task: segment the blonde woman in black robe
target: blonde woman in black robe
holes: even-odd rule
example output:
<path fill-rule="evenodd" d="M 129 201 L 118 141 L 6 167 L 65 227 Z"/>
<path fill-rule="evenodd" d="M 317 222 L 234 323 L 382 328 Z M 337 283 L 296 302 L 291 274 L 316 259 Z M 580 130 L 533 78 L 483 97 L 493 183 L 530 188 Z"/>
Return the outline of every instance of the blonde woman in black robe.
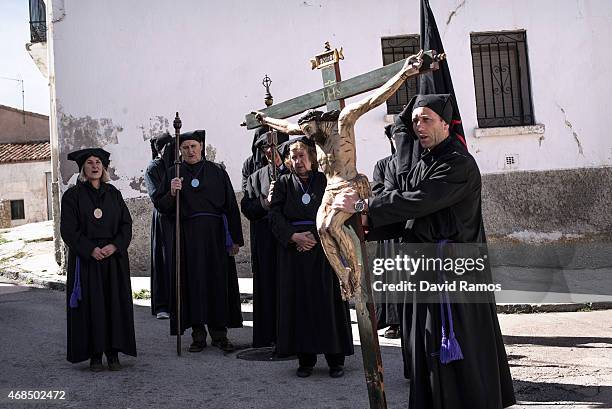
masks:
<path fill-rule="evenodd" d="M 132 235 L 132 219 L 120 192 L 108 182 L 109 153 L 99 148 L 78 150 L 68 155 L 68 159 L 77 162 L 80 172 L 76 185 L 68 189 L 62 197 L 60 230 L 62 238 L 68 249 L 67 286 L 67 360 L 75 364 L 90 359 L 90 369 L 95 372 L 103 370 L 102 357 L 104 352 L 110 370 L 120 370 L 121 366 L 118 357 L 118 352 L 136 357 L 136 351 L 129 263 L 127 251 Z"/>

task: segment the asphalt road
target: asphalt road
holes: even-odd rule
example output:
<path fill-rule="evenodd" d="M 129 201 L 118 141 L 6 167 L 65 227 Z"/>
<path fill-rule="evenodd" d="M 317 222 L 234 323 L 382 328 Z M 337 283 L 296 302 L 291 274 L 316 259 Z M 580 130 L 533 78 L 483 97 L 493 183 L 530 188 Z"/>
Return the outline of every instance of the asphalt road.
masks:
<path fill-rule="evenodd" d="M 219 350 L 209 346 L 203 352 L 194 354 L 187 352 L 190 336 L 183 337 L 183 356 L 176 357 L 176 338 L 169 336 L 168 321 L 155 320 L 147 307 L 134 306 L 138 358 L 120 356 L 124 369 L 118 372 L 91 373 L 87 363 L 71 364 L 65 360 L 65 317 L 63 292 L 11 284 L 0 279 L 0 408 L 38 407 L 119 408 L 368 408 L 368 402 L 362 368 L 360 348 L 356 345 L 356 355 L 347 358 L 346 376 L 335 380 L 328 376 L 322 356 L 312 377 L 305 379 L 295 377 L 296 361 L 257 362 L 237 359 L 235 353 L 225 355 Z M 558 408 L 595 409 L 612 408 L 612 310 L 590 312 L 510 315 L 500 316 L 519 404 L 512 408 L 539 409 Z M 403 379 L 401 353 L 397 346 L 382 346 L 382 353 L 385 372 L 385 387 L 389 408 L 407 408 L 408 381 Z M 65 400 L 10 400 L 7 395 L 12 391 L 64 391 Z M 229 331 L 234 344 L 247 347 L 251 338 L 251 327 Z M 252 320 L 251 314 L 245 311 L 244 320 Z"/>
<path fill-rule="evenodd" d="M 176 357 L 176 338 L 169 336 L 168 321 L 155 320 L 147 307 L 135 306 L 135 324 L 138 354 L 137 358 L 120 355 L 124 370 L 116 372 L 91 373 L 86 362 L 74 365 L 65 360 L 65 325 L 64 292 L 0 284 L 0 322 L 2 347 L 0 354 L 0 407 L 7 407 L 154 408 L 367 408 L 367 394 L 361 364 L 360 349 L 356 347 L 356 355 L 347 358 L 346 374 L 343 378 L 333 379 L 329 377 L 324 359 L 320 358 L 314 373 L 310 378 L 302 379 L 295 376 L 297 361 L 254 362 L 237 359 L 235 353 L 226 355 L 209 345 L 203 352 L 194 354 L 186 351 L 191 340 L 189 335 L 183 337 L 183 355 Z M 387 371 L 386 382 L 388 398 L 399 403 L 389 407 L 402 407 L 407 398 L 407 382 L 401 376 L 401 350 L 396 347 L 386 347 L 383 351 Z M 56 390 L 65 391 L 65 400 L 39 402 L 10 400 L 6 397 L 11 390 L 27 391 Z M 230 330 L 230 339 L 237 345 L 247 346 L 251 339 L 251 328 Z M 252 319 L 247 312 L 244 319 Z"/>

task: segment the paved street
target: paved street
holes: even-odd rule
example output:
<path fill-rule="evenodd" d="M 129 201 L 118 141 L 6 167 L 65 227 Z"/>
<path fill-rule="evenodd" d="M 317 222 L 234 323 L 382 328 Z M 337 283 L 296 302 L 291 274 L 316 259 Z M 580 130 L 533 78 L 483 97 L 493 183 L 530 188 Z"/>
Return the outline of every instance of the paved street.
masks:
<path fill-rule="evenodd" d="M 155 320 L 146 306 L 134 306 L 138 354 L 138 358 L 122 357 L 124 368 L 121 372 L 90 373 L 87 362 L 74 365 L 65 360 L 64 292 L 14 285 L 4 279 L 0 284 L 0 326 L 2 330 L 0 360 L 0 408 L 37 407 L 196 408 L 367 408 L 367 394 L 363 378 L 360 351 L 357 347 L 355 356 L 348 358 L 345 378 L 331 379 L 321 358 L 313 377 L 301 380 L 294 375 L 296 361 L 256 362 L 236 359 L 236 353 L 225 355 L 217 349 L 209 346 L 202 353 L 192 354 L 186 351 L 191 337 L 183 337 L 184 354 L 177 358 L 175 351 L 175 338 L 168 336 L 168 321 Z M 499 315 L 510 357 L 517 395 L 522 403 L 514 408 L 612 408 L 612 311 L 536 314 Z M 407 408 L 408 382 L 402 378 L 401 352 L 396 342 L 387 342 L 382 348 L 385 371 L 385 387 L 390 408 Z M 14 401 L 6 397 L 11 390 L 65 390 L 65 400 L 52 402 Z M 230 331 L 230 336 L 237 345 L 247 346 L 251 337 L 251 327 Z M 250 305 L 244 305 L 244 319 L 251 320 Z"/>

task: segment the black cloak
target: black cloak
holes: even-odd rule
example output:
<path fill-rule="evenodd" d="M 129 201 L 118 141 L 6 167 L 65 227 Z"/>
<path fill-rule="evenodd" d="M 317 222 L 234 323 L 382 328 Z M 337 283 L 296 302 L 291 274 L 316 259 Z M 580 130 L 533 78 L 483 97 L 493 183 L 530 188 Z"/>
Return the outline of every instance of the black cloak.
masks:
<path fill-rule="evenodd" d="M 183 188 L 180 193 L 181 237 L 181 332 L 194 325 L 207 324 L 213 327 L 225 327 L 236 328 L 242 326 L 242 318 L 237 274 L 233 257 L 228 257 L 228 232 L 233 244 L 244 245 L 239 211 L 234 191 L 228 175 L 222 166 L 206 160 L 194 164 L 181 163 L 180 175 L 183 179 Z M 176 315 L 175 260 L 172 264 L 171 293 L 171 334 L 176 336 L 177 330 Z M 166 214 L 173 215 L 175 210 L 175 198 L 169 190 L 159 202 L 159 209 Z M 169 168 L 166 179 L 166 186 L 170 186 L 170 182 L 175 174 L 174 168 Z"/>
<path fill-rule="evenodd" d="M 313 172 L 303 188 L 296 174 L 284 174 L 276 183 L 270 208 L 271 228 L 277 240 L 277 263 L 279 295 L 277 352 L 284 355 L 301 354 L 337 354 L 352 355 L 354 352 L 348 303 L 341 299 L 339 282 L 319 242 L 311 251 L 298 252 L 296 246 L 290 240 L 292 233 L 310 231 L 319 241 L 315 222 L 316 214 L 321 202 L 326 186 L 326 178 L 322 172 Z M 308 190 L 312 200 L 306 205 L 302 203 L 303 189 Z"/>
<path fill-rule="evenodd" d="M 454 330 L 464 358 L 443 364 L 440 359 L 442 327 L 440 303 L 421 302 L 416 292 L 412 297 L 412 314 L 403 314 L 402 328 L 410 328 L 410 339 L 403 346 L 404 352 L 410 359 L 410 392 L 409 407 L 415 409 L 444 409 L 448 408 L 483 409 L 496 409 L 509 406 L 515 403 L 512 381 L 496 312 L 495 300 L 491 294 L 490 303 L 475 303 L 465 299 L 460 303 L 450 304 L 454 323 Z M 413 227 L 403 230 L 403 241 L 409 243 L 438 243 L 444 240 L 460 243 L 486 243 L 481 208 L 481 176 L 476 162 L 457 138 L 447 137 L 443 142 L 424 153 L 414 168 L 408 173 L 395 174 L 397 181 L 396 189 L 386 191 L 370 200 L 369 211 L 373 228 L 414 219 Z M 484 271 L 478 282 L 486 282 L 488 271 Z"/>
<path fill-rule="evenodd" d="M 271 163 L 251 175 L 248 180 L 241 203 L 241 211 L 250 222 L 251 254 L 251 260 L 253 276 L 253 347 L 264 347 L 276 343 L 277 319 L 277 246 L 276 239 L 272 233 L 269 220 L 269 208 L 263 200 L 268 196 L 272 175 Z M 283 166 L 278 172 L 277 177 L 287 172 Z"/>
<path fill-rule="evenodd" d="M 89 182 L 78 182 L 62 195 L 60 229 L 62 238 L 68 249 L 67 270 L 67 360 L 74 364 L 91 358 L 93 354 L 99 354 L 112 349 L 136 357 L 136 351 L 129 263 L 127 250 L 131 240 L 132 230 L 132 219 L 120 192 L 114 186 L 101 182 L 99 189 L 95 189 Z M 100 248 L 112 243 L 118 248 L 114 254 L 100 261 L 96 260 L 90 255 L 96 246 Z M 70 302 L 75 288 L 80 288 L 80 298 L 76 293 L 73 300 L 78 306 Z M 101 209 L 103 215 L 99 218 L 94 217 L 94 209 Z"/>

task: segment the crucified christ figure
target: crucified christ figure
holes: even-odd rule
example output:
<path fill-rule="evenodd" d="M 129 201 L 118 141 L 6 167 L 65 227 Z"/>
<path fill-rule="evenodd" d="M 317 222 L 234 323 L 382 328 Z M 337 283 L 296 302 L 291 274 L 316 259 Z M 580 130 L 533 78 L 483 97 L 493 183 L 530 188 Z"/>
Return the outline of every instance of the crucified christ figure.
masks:
<path fill-rule="evenodd" d="M 347 300 L 359 293 L 362 264 L 360 241 L 353 229 L 343 225 L 353 214 L 331 208 L 337 194 L 347 187 L 351 187 L 357 191 L 362 201 L 370 196 L 370 186 L 367 176 L 358 173 L 356 166 L 355 123 L 362 115 L 381 104 L 391 97 L 408 78 L 419 74 L 419 70 L 423 62 L 422 58 L 423 50 L 418 53 L 408 58 L 400 71 L 367 97 L 358 102 L 347 105 L 344 109 L 327 112 L 317 111 L 308 111 L 301 116 L 296 125 L 285 120 L 269 117 L 261 112 L 254 112 L 256 119 L 261 123 L 290 135 L 304 135 L 314 141 L 317 147 L 317 159 L 320 167 L 327 178 L 327 185 L 321 205 L 318 210 L 316 223 L 322 246 L 329 261 L 340 281 L 343 299 Z"/>

